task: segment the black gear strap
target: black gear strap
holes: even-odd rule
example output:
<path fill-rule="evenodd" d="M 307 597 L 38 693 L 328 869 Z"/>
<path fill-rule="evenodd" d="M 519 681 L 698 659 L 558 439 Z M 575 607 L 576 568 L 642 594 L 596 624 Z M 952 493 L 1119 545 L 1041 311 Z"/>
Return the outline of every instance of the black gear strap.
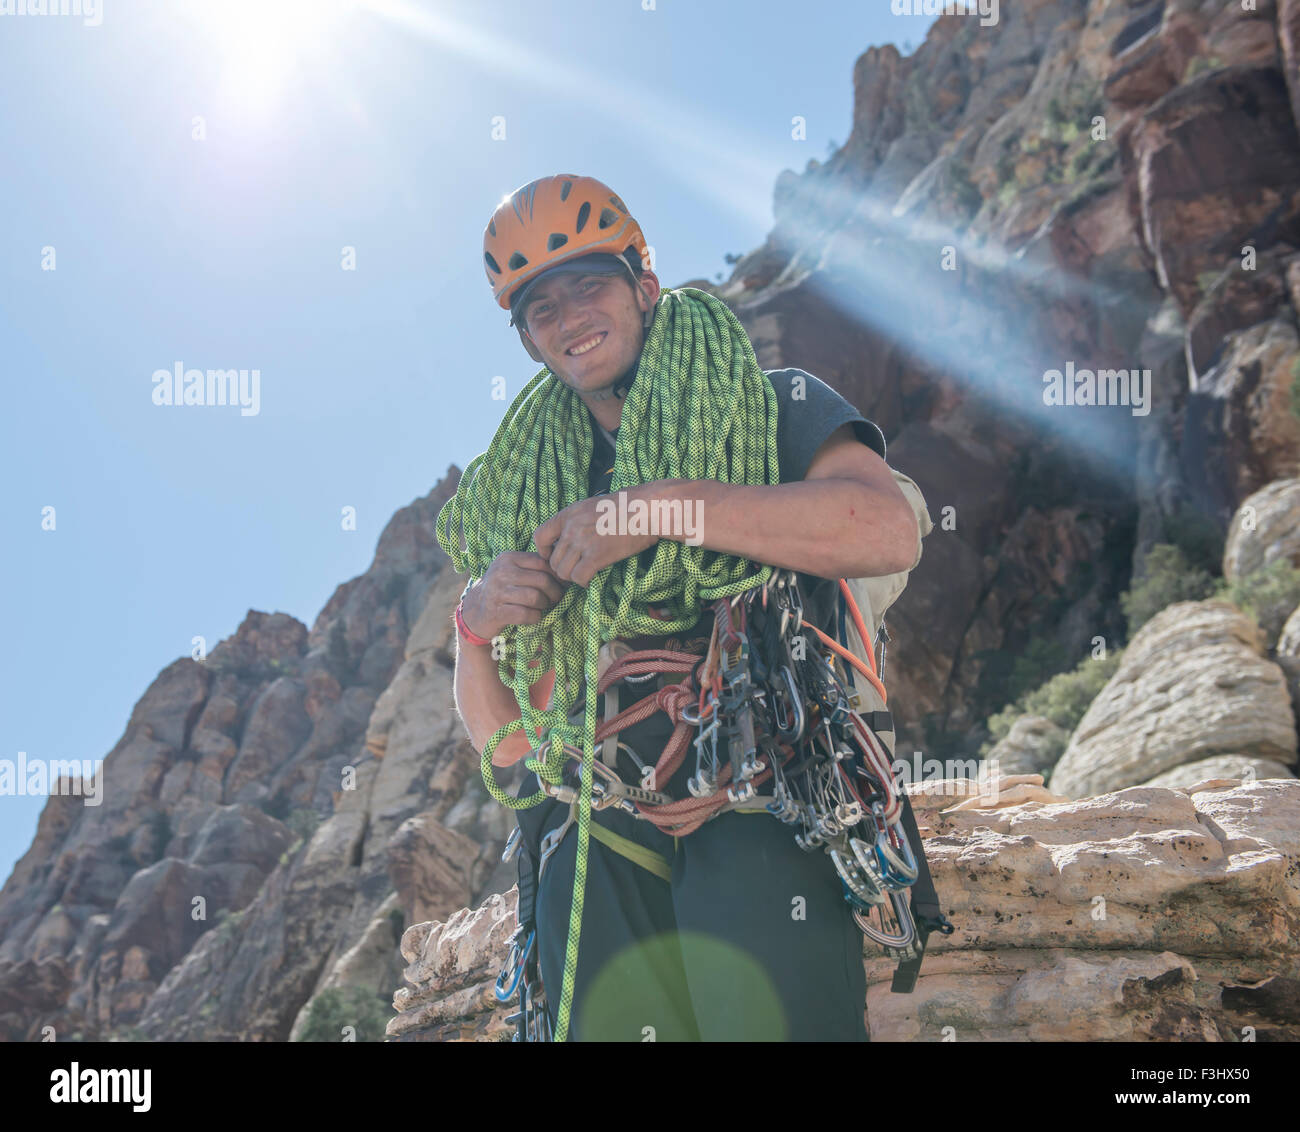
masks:
<path fill-rule="evenodd" d="M 891 983 L 891 993 L 912 993 L 918 977 L 929 935 L 936 930 L 948 936 L 955 929 L 943 914 L 933 882 L 918 825 L 907 794 L 902 791 L 901 796 L 903 805 L 902 822 L 918 866 L 918 877 L 912 888 L 910 908 L 916 925 L 916 939 L 913 946 L 915 954 L 903 959 L 897 967 Z"/>

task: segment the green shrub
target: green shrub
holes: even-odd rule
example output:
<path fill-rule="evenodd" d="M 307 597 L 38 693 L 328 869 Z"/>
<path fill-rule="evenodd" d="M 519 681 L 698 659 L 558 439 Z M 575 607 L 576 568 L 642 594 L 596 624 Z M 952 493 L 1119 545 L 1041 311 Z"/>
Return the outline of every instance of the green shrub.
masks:
<path fill-rule="evenodd" d="M 263 812 L 279 821 L 287 821 L 291 807 L 290 797 L 282 791 L 278 791 L 273 795 L 260 801 L 259 806 Z"/>
<path fill-rule="evenodd" d="M 1230 583 L 1221 582 L 1217 596 L 1222 596 L 1244 611 L 1250 614 L 1263 631 L 1270 646 L 1275 642 L 1285 621 L 1300 603 L 1300 571 L 1284 558 L 1280 558 Z"/>
<path fill-rule="evenodd" d="M 387 1023 L 393 1015 L 391 1004 L 364 988 L 349 986 L 329 988 L 317 995 L 312 1001 L 304 1027 L 298 1040 L 305 1042 L 337 1042 L 345 1039 L 344 1027 L 354 1027 L 356 1041 L 383 1042 Z"/>
<path fill-rule="evenodd" d="M 292 832 L 296 834 L 298 839 L 304 842 L 310 840 L 320 823 L 320 817 L 313 808 L 294 808 L 289 815 L 286 823 Z"/>
<path fill-rule="evenodd" d="M 1095 142 L 1080 149 L 1073 154 L 1070 161 L 1070 170 L 1072 179 L 1084 175 L 1096 156 Z"/>
<path fill-rule="evenodd" d="M 1005 146 L 996 163 L 996 173 L 1000 190 L 1013 183 L 1015 174 L 1015 153 Z"/>
<path fill-rule="evenodd" d="M 1130 640 L 1146 622 L 1166 607 L 1177 602 L 1202 600 L 1213 595 L 1214 588 L 1212 576 L 1205 570 L 1192 565 L 1179 547 L 1166 543 L 1156 543 L 1143 560 L 1140 575 L 1120 598 L 1120 606 L 1127 620 L 1128 634 Z"/>
<path fill-rule="evenodd" d="M 991 748 L 1008 734 L 1016 720 L 1025 715 L 1043 715 L 1068 733 L 1072 732 L 1097 695 L 1118 669 L 1124 650 L 1120 648 L 1108 652 L 1104 659 L 1087 657 L 1071 671 L 1059 673 L 1033 690 L 1023 694 L 1013 703 L 987 720 L 990 738 L 981 748 L 980 755 L 985 756 Z"/>
<path fill-rule="evenodd" d="M 1031 692 L 1042 684 L 1045 677 L 1062 671 L 1068 662 L 1063 646 L 1053 637 L 1036 637 L 1030 641 L 1023 653 L 1014 660 L 1007 687 L 1008 697 L 1013 701 Z"/>
<path fill-rule="evenodd" d="M 1212 54 L 1208 56 L 1195 56 L 1188 63 L 1183 76 L 1183 82 L 1187 82 L 1206 72 L 1222 67 L 1224 63 L 1223 59 L 1216 55 Z"/>
<path fill-rule="evenodd" d="M 233 940 L 237 933 L 241 924 L 249 909 L 245 908 L 233 912 L 228 908 L 220 908 L 214 916 L 214 929 L 217 933 L 216 939 L 223 944 L 228 943 Z"/>
<path fill-rule="evenodd" d="M 949 166 L 949 177 L 957 203 L 966 210 L 973 213 L 983 205 L 982 195 L 970 178 L 970 168 L 968 163 L 963 161 L 952 161 Z"/>
<path fill-rule="evenodd" d="M 1215 519 L 1184 504 L 1163 518 L 1161 542 L 1171 544 L 1180 550 L 1191 568 L 1204 570 L 1214 576 L 1220 575 L 1225 541 L 1225 531 Z"/>

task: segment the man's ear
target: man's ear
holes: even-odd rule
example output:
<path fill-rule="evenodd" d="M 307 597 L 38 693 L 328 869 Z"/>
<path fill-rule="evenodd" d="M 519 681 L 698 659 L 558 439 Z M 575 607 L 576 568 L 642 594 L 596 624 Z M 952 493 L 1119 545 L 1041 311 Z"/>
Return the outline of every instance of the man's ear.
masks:
<path fill-rule="evenodd" d="M 644 316 L 643 321 L 646 328 L 650 326 L 653 320 L 653 315 L 658 297 L 657 292 L 653 298 L 647 289 L 647 284 L 653 289 L 657 290 L 658 279 L 646 270 L 637 282 L 638 304 L 641 308 Z M 644 299 L 644 306 L 640 303 Z"/>
<path fill-rule="evenodd" d="M 545 364 L 545 359 L 523 326 L 517 325 L 517 328 L 521 341 L 529 355 L 535 362 Z"/>

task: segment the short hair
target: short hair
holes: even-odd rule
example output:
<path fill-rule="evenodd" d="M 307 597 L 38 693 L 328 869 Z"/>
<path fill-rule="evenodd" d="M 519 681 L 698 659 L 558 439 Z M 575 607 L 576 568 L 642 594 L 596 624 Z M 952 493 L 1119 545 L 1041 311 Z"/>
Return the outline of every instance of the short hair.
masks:
<path fill-rule="evenodd" d="M 637 251 L 634 245 L 628 245 L 621 254 L 621 258 L 627 263 L 634 278 L 630 279 L 620 271 L 619 276 L 626 281 L 635 293 L 638 288 L 638 283 L 645 273 L 641 256 Z M 517 308 L 517 303 L 513 298 L 511 303 L 512 321 L 526 330 L 526 311 Z"/>

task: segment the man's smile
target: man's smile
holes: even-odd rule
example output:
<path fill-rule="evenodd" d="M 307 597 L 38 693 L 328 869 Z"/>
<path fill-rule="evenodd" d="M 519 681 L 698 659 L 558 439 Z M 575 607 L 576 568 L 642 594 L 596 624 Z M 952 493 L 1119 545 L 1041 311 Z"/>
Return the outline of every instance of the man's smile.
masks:
<path fill-rule="evenodd" d="M 589 352 L 601 343 L 606 336 L 608 332 L 600 332 L 569 348 L 565 353 L 569 356 L 577 356 Z"/>

